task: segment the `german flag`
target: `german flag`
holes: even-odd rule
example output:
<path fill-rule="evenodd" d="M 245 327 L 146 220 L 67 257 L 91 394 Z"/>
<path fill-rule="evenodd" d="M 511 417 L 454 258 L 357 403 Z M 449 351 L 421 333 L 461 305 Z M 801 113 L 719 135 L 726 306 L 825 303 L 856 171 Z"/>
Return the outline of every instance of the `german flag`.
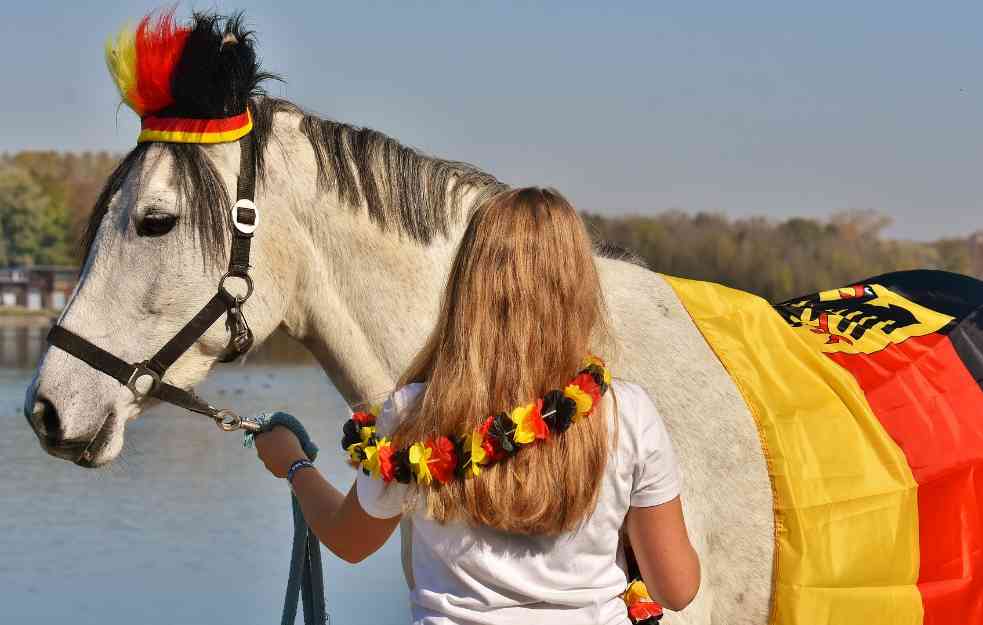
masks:
<path fill-rule="evenodd" d="M 666 277 L 702 333 L 735 382 L 756 420 L 774 491 L 776 536 L 774 580 L 770 623 L 777 625 L 960 624 L 983 623 L 983 306 L 983 281 L 939 271 L 910 271 L 883 275 L 841 288 L 801 297 L 773 306 L 753 295 L 713 284 Z"/>

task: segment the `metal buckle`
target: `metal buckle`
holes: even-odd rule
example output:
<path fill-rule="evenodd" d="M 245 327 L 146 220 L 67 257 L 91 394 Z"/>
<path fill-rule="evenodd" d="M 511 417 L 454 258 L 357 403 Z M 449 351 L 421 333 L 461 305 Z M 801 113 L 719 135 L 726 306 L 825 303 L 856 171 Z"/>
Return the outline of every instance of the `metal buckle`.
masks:
<path fill-rule="evenodd" d="M 251 297 L 254 289 L 254 285 L 251 277 L 247 274 L 236 274 L 228 271 L 219 281 L 218 290 L 230 305 L 240 306 Z M 247 290 L 245 296 L 240 296 L 234 295 L 226 289 L 225 284 L 226 280 L 231 277 L 240 279 L 245 282 Z"/>
<path fill-rule="evenodd" d="M 247 235 L 252 235 L 258 226 L 259 222 L 259 212 L 257 206 L 253 201 L 246 199 L 239 199 L 231 208 L 231 215 L 233 227 L 242 234 Z M 252 210 L 254 215 L 253 223 L 247 223 L 239 220 L 239 208 L 247 208 Z"/>
<path fill-rule="evenodd" d="M 141 399 L 151 394 L 157 388 L 161 381 L 160 376 L 153 370 L 148 367 L 146 362 L 134 364 L 134 370 L 125 386 L 132 392 L 136 399 Z M 149 387 L 146 391 L 142 391 L 137 388 L 137 384 L 143 377 L 148 377 L 152 380 Z"/>

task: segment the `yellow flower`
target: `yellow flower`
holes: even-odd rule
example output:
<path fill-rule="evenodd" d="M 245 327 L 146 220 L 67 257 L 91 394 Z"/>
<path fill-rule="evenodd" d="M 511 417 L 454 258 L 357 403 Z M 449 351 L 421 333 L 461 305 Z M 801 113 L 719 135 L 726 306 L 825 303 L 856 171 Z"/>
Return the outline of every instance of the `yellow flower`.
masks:
<path fill-rule="evenodd" d="M 380 478 L 380 463 L 379 450 L 391 445 L 389 439 L 383 438 L 374 446 L 368 446 L 364 447 L 364 451 L 366 458 L 363 463 L 363 468 L 369 470 L 373 478 Z"/>
<path fill-rule="evenodd" d="M 410 448 L 409 453 L 409 462 L 415 467 L 418 483 L 428 485 L 433 481 L 429 467 L 429 462 L 432 452 L 430 448 L 418 442 L 413 444 Z"/>
<path fill-rule="evenodd" d="M 516 430 L 514 436 L 515 442 L 522 444 L 527 444 L 535 440 L 535 434 L 531 426 L 529 417 L 534 407 L 533 402 L 525 405 L 514 408 L 510 415 L 511 420 L 516 424 Z"/>
<path fill-rule="evenodd" d="M 363 444 L 368 442 L 369 438 L 375 433 L 376 429 L 374 426 L 363 426 L 360 430 L 360 434 Z"/>
<path fill-rule="evenodd" d="M 593 402 L 590 396 L 574 384 L 569 384 L 564 390 L 564 395 L 574 401 L 577 407 L 576 412 L 572 419 L 575 422 L 591 411 Z"/>
<path fill-rule="evenodd" d="M 468 477 L 480 475 L 481 470 L 481 465 L 486 459 L 487 455 L 482 445 L 483 438 L 480 430 L 475 430 L 467 436 L 466 447 L 470 449 L 470 463 L 467 474 Z"/>
<path fill-rule="evenodd" d="M 374 403 L 376 404 L 370 404 L 368 408 L 368 412 L 377 418 L 381 412 L 382 404 Z"/>
<path fill-rule="evenodd" d="M 610 386 L 611 382 L 611 375 L 610 371 L 601 359 L 593 355 L 589 355 L 584 359 L 583 369 L 592 364 L 601 368 L 603 372 L 603 381 L 605 385 Z"/>
<path fill-rule="evenodd" d="M 596 365 L 604 368 L 604 364 L 602 360 L 596 356 L 591 354 L 585 357 L 582 364 L 582 368 L 586 368 L 590 365 Z"/>
<path fill-rule="evenodd" d="M 626 604 L 630 606 L 639 600 L 648 601 L 653 601 L 644 582 L 640 580 L 635 580 L 630 583 L 627 589 L 623 594 L 623 598 Z"/>
<path fill-rule="evenodd" d="M 364 445 L 363 443 L 352 443 L 346 450 L 349 454 L 351 461 L 357 465 L 361 462 L 359 451 L 363 449 Z"/>

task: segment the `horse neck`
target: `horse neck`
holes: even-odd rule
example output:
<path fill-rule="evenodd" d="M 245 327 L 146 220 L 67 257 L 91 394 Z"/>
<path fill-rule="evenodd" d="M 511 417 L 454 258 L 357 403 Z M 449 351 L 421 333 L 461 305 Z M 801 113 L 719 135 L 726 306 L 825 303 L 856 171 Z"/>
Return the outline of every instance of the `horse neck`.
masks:
<path fill-rule="evenodd" d="M 336 193 L 316 190 L 316 163 L 308 146 L 301 146 L 287 158 L 293 189 L 290 208 L 298 235 L 293 242 L 295 294 L 285 311 L 284 325 L 291 336 L 301 341 L 313 354 L 349 404 L 380 399 L 393 389 L 400 374 L 423 344 L 434 323 L 449 268 L 466 225 L 464 217 L 452 224 L 446 237 L 438 237 L 426 246 L 393 229 L 385 230 L 371 222 L 364 207 L 354 208 L 344 205 Z M 475 194 L 463 194 L 461 215 L 467 215 Z"/>

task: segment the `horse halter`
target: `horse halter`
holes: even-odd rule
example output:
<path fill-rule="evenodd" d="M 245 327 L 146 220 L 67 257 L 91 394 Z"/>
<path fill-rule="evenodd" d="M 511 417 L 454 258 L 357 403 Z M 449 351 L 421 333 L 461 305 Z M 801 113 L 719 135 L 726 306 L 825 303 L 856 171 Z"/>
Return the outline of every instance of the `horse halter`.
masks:
<path fill-rule="evenodd" d="M 230 341 L 219 357 L 219 362 L 231 362 L 249 350 L 255 340 L 243 314 L 242 306 L 252 294 L 254 286 L 248 273 L 251 239 L 258 225 L 259 213 L 254 203 L 256 164 L 251 132 L 240 139 L 241 162 L 237 186 L 237 200 L 231 209 L 232 243 L 228 270 L 220 280 L 215 294 L 153 357 L 132 365 L 59 325 L 54 325 L 47 336 L 47 341 L 97 370 L 114 378 L 129 389 L 137 400 L 152 397 L 213 418 L 224 431 L 232 431 L 240 428 L 255 431 L 259 426 L 252 421 L 243 419 L 230 410 L 214 408 L 191 392 L 162 381 L 166 371 L 183 354 L 225 313 Z M 230 293 L 224 285 L 229 278 L 241 279 L 245 283 L 246 293 L 240 296 Z"/>

